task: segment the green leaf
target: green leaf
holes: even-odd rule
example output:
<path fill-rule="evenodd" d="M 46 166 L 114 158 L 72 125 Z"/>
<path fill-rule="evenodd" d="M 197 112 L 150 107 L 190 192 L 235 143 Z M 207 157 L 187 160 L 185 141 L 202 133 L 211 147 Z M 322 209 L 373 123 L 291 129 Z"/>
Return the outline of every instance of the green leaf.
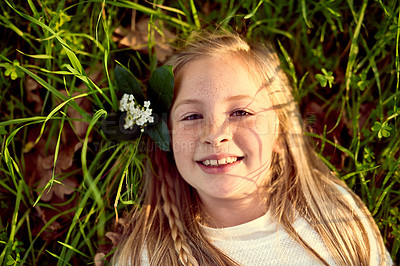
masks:
<path fill-rule="evenodd" d="M 148 129 L 148 134 L 156 144 L 158 147 L 165 151 L 169 151 L 170 149 L 170 142 L 169 131 L 167 125 L 164 121 L 165 120 L 160 119 L 154 126 L 149 126 Z"/>
<path fill-rule="evenodd" d="M 144 95 L 141 87 L 139 83 L 136 79 L 133 74 L 123 67 L 118 65 L 117 65 L 115 69 L 115 76 L 118 88 L 125 93 L 132 94 L 133 94 L 136 100 L 141 104 L 143 104 L 144 99 Z"/>
<path fill-rule="evenodd" d="M 385 121 L 382 125 L 382 130 L 381 128 L 382 134 L 382 136 L 385 137 L 389 137 L 390 135 L 390 130 L 392 129 Z"/>
<path fill-rule="evenodd" d="M 148 97 L 151 102 L 151 105 L 155 112 L 159 114 L 167 113 L 171 105 L 173 96 L 174 79 L 172 70 L 172 66 L 165 65 L 156 69 L 153 73 L 149 80 Z"/>
<path fill-rule="evenodd" d="M 7 265 L 15 265 L 15 261 L 10 254 L 9 256 L 8 254 L 8 258 L 7 256 L 8 260 L 6 264 Z"/>
<path fill-rule="evenodd" d="M 18 78 L 18 76 L 16 72 L 14 70 L 11 74 L 11 79 L 14 80 Z"/>
<path fill-rule="evenodd" d="M 327 81 L 326 77 L 320 74 L 316 74 L 315 77 L 322 87 L 325 87 L 327 85 Z"/>
<path fill-rule="evenodd" d="M 374 126 L 371 127 L 371 130 L 374 132 L 378 132 L 378 138 L 381 139 L 383 137 L 389 137 L 391 133 L 390 132 L 391 128 L 392 129 L 385 121 L 383 124 L 377 121 L 375 121 Z"/>
<path fill-rule="evenodd" d="M 371 130 L 375 132 L 379 131 L 381 127 L 381 123 L 377 121 L 376 120 L 374 124 L 371 128 Z"/>
<path fill-rule="evenodd" d="M 16 51 L 26 56 L 37 59 L 54 59 L 54 57 L 50 55 L 46 54 L 36 54 L 38 55 L 27 54 L 17 49 L 16 50 Z"/>
<path fill-rule="evenodd" d="M 116 113 L 112 113 L 108 114 L 104 120 L 102 122 L 102 131 L 106 137 L 110 140 L 122 141 L 131 140 L 136 138 L 140 136 L 141 132 L 140 133 L 140 128 L 136 125 L 131 129 L 125 129 L 123 125 L 125 120 L 126 113 L 121 114 L 120 112 Z"/>
<path fill-rule="evenodd" d="M 385 137 L 389 137 L 390 135 L 390 131 L 386 130 L 387 129 L 382 129 L 382 136 Z"/>
<path fill-rule="evenodd" d="M 7 66 L 5 72 L 5 76 L 10 76 L 10 75 L 14 70 L 15 69 L 11 66 Z"/>
<path fill-rule="evenodd" d="M 12 65 L 10 64 L 5 66 L 6 70 L 5 71 L 5 76 L 10 76 L 12 80 L 14 80 L 18 78 L 18 77 L 22 78 L 24 76 L 24 72 L 23 72 L 18 68 L 20 64 L 19 63 L 18 61 L 14 60 Z"/>
<path fill-rule="evenodd" d="M 322 87 L 326 87 L 327 83 L 328 83 L 330 88 L 331 88 L 334 81 L 334 77 L 331 75 L 333 74 L 332 71 L 328 71 L 324 68 L 321 69 L 321 70 L 324 75 L 320 74 L 316 74 L 315 77 L 319 82 Z"/>

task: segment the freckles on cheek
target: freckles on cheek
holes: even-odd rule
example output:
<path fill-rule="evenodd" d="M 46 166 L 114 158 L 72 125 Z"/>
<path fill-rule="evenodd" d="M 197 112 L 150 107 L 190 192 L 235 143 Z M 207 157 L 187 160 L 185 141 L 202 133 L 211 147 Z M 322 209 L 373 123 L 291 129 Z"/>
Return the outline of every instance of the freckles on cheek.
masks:
<path fill-rule="evenodd" d="M 174 131 L 172 135 L 172 140 L 173 150 L 176 155 L 181 154 L 188 153 L 192 153 L 195 151 L 196 145 L 196 135 L 194 132 L 182 131 Z"/>
<path fill-rule="evenodd" d="M 277 119 L 275 115 L 276 114 L 268 113 L 257 117 L 254 122 L 253 126 L 257 134 L 263 136 L 267 136 L 265 135 L 271 136 L 275 134 L 277 126 Z"/>
<path fill-rule="evenodd" d="M 257 133 L 261 130 L 260 129 L 259 127 L 262 125 L 257 125 L 257 118 L 255 117 L 251 117 L 253 118 L 246 119 L 239 122 L 231 129 L 238 134 L 244 137 L 255 136 L 259 134 Z"/>

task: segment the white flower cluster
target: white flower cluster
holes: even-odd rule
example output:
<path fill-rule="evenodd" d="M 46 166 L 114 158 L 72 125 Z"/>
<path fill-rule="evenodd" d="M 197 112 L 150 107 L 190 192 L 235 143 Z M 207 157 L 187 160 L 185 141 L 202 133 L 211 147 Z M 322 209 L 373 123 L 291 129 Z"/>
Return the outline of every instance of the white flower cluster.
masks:
<path fill-rule="evenodd" d="M 135 100 L 134 96 L 131 94 L 124 94 L 120 101 L 119 110 L 123 112 L 126 111 L 127 113 L 125 120 L 124 129 L 131 129 L 135 124 L 141 127 L 146 126 L 147 123 L 154 123 L 154 117 L 152 117 L 152 109 L 150 109 L 150 101 L 144 101 L 144 107 L 140 106 Z M 143 127 L 142 130 L 143 132 Z"/>

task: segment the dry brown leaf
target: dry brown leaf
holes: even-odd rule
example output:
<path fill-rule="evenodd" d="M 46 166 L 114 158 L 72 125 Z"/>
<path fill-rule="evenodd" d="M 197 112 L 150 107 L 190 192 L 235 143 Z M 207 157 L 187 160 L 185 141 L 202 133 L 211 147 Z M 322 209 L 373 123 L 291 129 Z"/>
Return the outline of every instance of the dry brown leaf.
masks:
<path fill-rule="evenodd" d="M 84 138 L 86 134 L 87 129 L 90 123 L 86 120 L 91 109 L 91 104 L 90 100 L 86 97 L 76 98 L 75 101 L 80 108 L 86 112 L 86 118 L 81 115 L 77 110 L 70 106 L 68 106 L 67 111 L 67 115 L 70 119 L 76 133 L 79 138 Z M 71 136 L 70 134 L 74 134 L 74 132 L 69 132 L 68 130 L 64 130 L 62 135 L 64 143 L 68 143 Z M 82 93 L 77 92 L 73 92 L 75 93 L 72 93 L 71 97 L 74 97 L 81 94 Z M 64 96 L 68 96 L 66 91 L 64 90 L 60 90 L 60 91 Z"/>
<path fill-rule="evenodd" d="M 119 41 L 120 45 L 131 47 L 132 49 L 147 52 L 148 38 L 148 30 L 149 18 L 142 18 L 137 22 L 135 26 L 135 30 L 131 30 L 130 28 L 126 28 L 118 27 L 114 32 L 115 40 L 118 40 L 118 35 L 123 37 Z M 155 21 L 156 28 L 162 29 L 162 36 L 158 31 L 154 31 L 156 57 L 160 62 L 164 62 L 168 56 L 170 56 L 173 52 L 172 48 L 170 47 L 168 43 L 175 39 L 175 35 L 167 29 L 160 25 L 159 21 Z"/>
<path fill-rule="evenodd" d="M 65 195 L 69 195 L 73 193 L 74 189 L 73 188 L 77 187 L 78 184 L 75 178 L 67 178 L 60 182 L 63 184 L 53 183 L 52 188 L 51 186 L 50 190 L 47 188 L 42 195 L 41 200 L 48 202 L 52 200 L 55 193 L 56 196 L 64 201 L 65 199 Z M 47 183 L 48 183 L 51 178 L 51 175 L 50 178 L 46 179 L 47 178 L 43 178 L 39 181 L 38 188 L 39 189 L 43 189 Z"/>
<path fill-rule="evenodd" d="M 122 39 L 120 39 L 119 44 L 130 47 L 135 50 L 144 50 L 147 46 L 147 36 L 146 38 L 147 32 L 145 35 L 143 32 L 137 31 L 132 31 L 128 29 L 121 29 L 120 32 L 122 32 Z"/>
<path fill-rule="evenodd" d="M 96 253 L 96 256 L 95 254 L 94 260 L 95 266 L 102 266 L 104 265 L 103 260 L 104 256 L 105 258 L 105 254 L 103 253 Z"/>
<path fill-rule="evenodd" d="M 25 81 L 25 89 L 28 103 L 35 103 L 34 110 L 35 113 L 39 113 L 40 112 L 43 105 L 43 101 L 40 96 L 39 93 L 39 88 L 41 88 L 40 84 L 30 77 L 27 77 Z"/>
<path fill-rule="evenodd" d="M 123 230 L 127 230 L 129 226 L 129 222 L 127 218 L 123 217 L 119 218 L 118 224 L 122 226 Z M 125 213 L 124 215 L 126 215 Z"/>
<path fill-rule="evenodd" d="M 65 171 L 69 169 L 73 166 L 73 158 L 75 153 L 78 149 L 82 147 L 82 143 L 77 141 L 74 145 L 62 145 L 56 163 L 55 171 L 55 175 L 58 175 Z M 69 177 L 62 180 L 62 185 L 60 184 L 54 183 L 50 191 L 45 191 L 42 196 L 42 201 L 50 201 L 54 195 L 63 200 L 65 199 L 65 195 L 69 195 L 73 193 L 78 184 L 77 180 L 73 177 Z M 37 188 L 42 189 L 48 182 L 52 177 L 54 165 L 54 155 L 49 155 L 44 158 L 39 155 L 36 169 L 39 174 L 40 178 Z"/>
<path fill-rule="evenodd" d="M 73 177 L 68 177 L 59 182 L 63 184 L 53 183 L 51 189 L 47 188 L 42 195 L 41 199 L 47 202 L 53 199 L 54 194 L 63 201 L 65 200 L 65 196 L 73 193 L 78 184 L 77 180 Z M 38 168 L 37 166 L 37 171 L 40 177 L 39 183 L 37 184 L 37 188 L 41 191 L 51 179 L 53 172 L 54 156 L 52 155 L 45 158 L 39 157 L 37 162 Z M 56 170 L 55 174 L 61 173 L 62 167 L 58 167 L 58 162 L 63 158 L 59 158 L 56 163 Z M 61 165 L 62 164 L 66 165 L 62 161 Z M 71 160 L 71 166 L 72 164 L 72 158 Z"/>
<path fill-rule="evenodd" d="M 113 244 L 113 246 L 117 246 L 121 238 L 121 234 L 116 233 L 112 232 L 107 232 L 106 234 L 106 238 L 107 236 L 109 240 L 110 239 Z"/>
<path fill-rule="evenodd" d="M 25 150 L 28 151 L 24 157 L 26 166 L 25 179 L 30 186 L 34 186 L 39 190 L 39 194 L 53 176 L 55 145 L 55 141 L 50 140 L 50 144 L 47 150 L 47 156 L 46 153 L 46 140 L 44 135 L 36 145 Z M 65 131 L 69 131 L 69 137 L 68 142 L 61 142 L 54 171 L 54 175 L 59 179 L 63 172 L 70 171 L 75 168 L 73 161 L 75 152 L 82 147 L 82 143 L 75 137 L 71 128 L 67 124 L 64 128 Z M 71 176 L 67 178 L 60 178 L 63 185 L 54 183 L 50 190 L 48 188 L 42 195 L 42 200 L 47 202 L 52 200 L 54 196 L 63 201 L 65 200 L 65 196 L 73 193 L 75 188 L 79 185 L 75 177 Z M 28 144 L 38 137 L 38 130 L 34 129 L 28 134 Z"/>

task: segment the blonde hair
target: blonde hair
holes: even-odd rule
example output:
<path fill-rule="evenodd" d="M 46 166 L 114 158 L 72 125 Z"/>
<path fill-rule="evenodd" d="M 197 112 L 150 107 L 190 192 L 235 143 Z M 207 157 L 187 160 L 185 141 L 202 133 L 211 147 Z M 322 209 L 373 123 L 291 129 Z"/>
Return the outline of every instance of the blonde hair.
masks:
<path fill-rule="evenodd" d="M 226 54 L 234 56 L 247 65 L 255 79 L 263 84 L 263 88 L 269 90 L 272 103 L 279 120 L 279 152 L 274 152 L 271 167 L 273 175 L 267 179 L 264 191 L 267 205 L 273 218 L 287 231 L 289 235 L 301 245 L 321 263 L 328 264 L 298 233 L 292 225 L 297 215 L 301 215 L 321 237 L 335 261 L 340 265 L 369 265 L 371 249 L 365 228 L 356 212 L 352 209 L 339 190 L 338 186 L 345 188 L 353 197 L 358 206 L 369 219 L 369 224 L 373 230 L 379 247 L 380 257 L 384 260 L 384 245 L 378 229 L 371 216 L 361 200 L 336 177 L 332 175 L 324 163 L 319 159 L 305 135 L 299 111 L 292 95 L 290 83 L 280 64 L 278 57 L 272 49 L 259 44 L 251 45 L 235 34 L 224 33 L 196 36 L 194 41 L 189 42 L 184 49 L 172 57 L 166 64 L 173 65 L 175 75 L 187 64 L 202 57 Z M 172 154 L 156 150 L 150 154 L 150 161 L 147 168 L 143 190 L 143 201 L 141 206 L 134 210 L 131 216 L 131 228 L 114 256 L 114 261 L 121 265 L 139 265 L 145 248 L 147 252 L 151 265 L 235 265 L 236 263 L 213 245 L 202 230 L 199 224 L 202 215 L 201 204 L 196 191 L 186 183 L 180 175 L 173 160 Z"/>

